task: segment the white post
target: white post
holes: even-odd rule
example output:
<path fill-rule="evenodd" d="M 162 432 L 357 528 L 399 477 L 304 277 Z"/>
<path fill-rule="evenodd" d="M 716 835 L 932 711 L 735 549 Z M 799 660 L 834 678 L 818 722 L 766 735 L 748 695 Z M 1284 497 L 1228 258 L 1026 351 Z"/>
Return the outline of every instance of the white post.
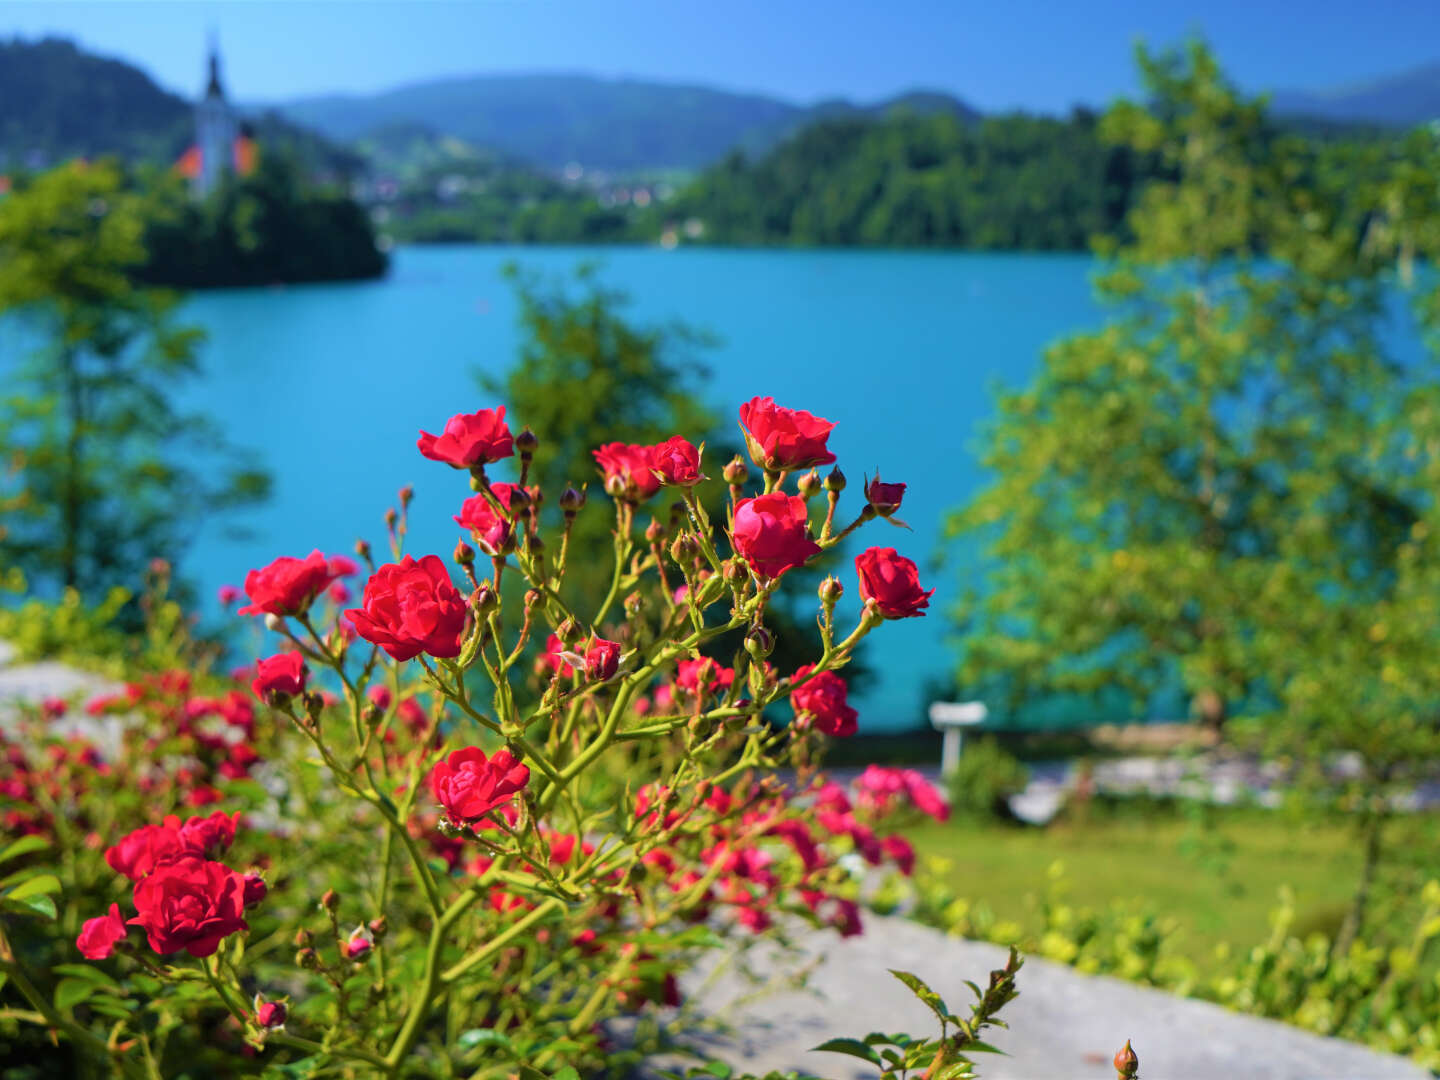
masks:
<path fill-rule="evenodd" d="M 943 733 L 942 746 L 941 775 L 948 777 L 958 766 L 963 747 L 963 727 L 984 723 L 988 716 L 988 710 L 983 702 L 946 703 L 938 702 L 930 704 L 929 715 L 932 726 Z"/>
<path fill-rule="evenodd" d="M 948 725 L 943 732 L 941 770 L 942 777 L 947 777 L 957 770 L 963 745 L 963 735 L 960 728 Z"/>

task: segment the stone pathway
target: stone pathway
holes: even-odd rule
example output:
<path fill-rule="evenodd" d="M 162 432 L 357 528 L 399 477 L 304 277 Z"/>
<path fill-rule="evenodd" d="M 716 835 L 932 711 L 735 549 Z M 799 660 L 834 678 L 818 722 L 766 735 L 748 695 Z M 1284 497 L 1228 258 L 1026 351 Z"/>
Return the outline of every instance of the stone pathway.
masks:
<path fill-rule="evenodd" d="M 1114 978 L 1085 975 L 1044 960 L 1027 959 L 1016 980 L 1021 995 L 1001 1013 L 1010 1029 L 992 1029 L 987 1039 L 1008 1055 L 975 1055 L 982 1080 L 1115 1080 L 1110 1059 L 1127 1038 L 1133 1040 L 1143 1080 L 1430 1080 L 1432 1073 L 1401 1058 L 1379 1054 L 1357 1044 L 1317 1036 L 1280 1023 L 1241 1015 L 1209 1003 L 1183 999 Z M 784 990 L 758 999 L 725 1018 L 734 1025 L 733 1034 L 695 1040 L 721 1060 L 753 1072 L 793 1069 L 833 1080 L 873 1079 L 877 1072 L 858 1059 L 809 1049 L 830 1038 L 882 1031 L 926 1035 L 934 1031 L 935 1019 L 886 969 L 910 970 L 930 984 L 957 1013 L 974 998 L 963 979 L 984 985 L 991 970 L 1003 966 L 1007 952 L 996 946 L 952 938 L 904 919 L 871 916 L 861 937 L 841 940 L 830 934 L 813 934 L 801 944 L 817 965 L 806 990 Z M 697 974 L 685 985 L 709 1015 L 722 1015 L 726 1004 L 749 992 L 743 980 L 727 974 L 706 988 Z"/>

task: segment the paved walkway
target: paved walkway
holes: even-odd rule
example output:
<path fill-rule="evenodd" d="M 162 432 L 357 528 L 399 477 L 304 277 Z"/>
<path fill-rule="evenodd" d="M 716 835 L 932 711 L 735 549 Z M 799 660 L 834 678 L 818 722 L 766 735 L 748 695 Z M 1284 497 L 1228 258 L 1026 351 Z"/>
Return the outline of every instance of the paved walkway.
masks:
<path fill-rule="evenodd" d="M 1027 959 L 1016 980 L 1021 995 L 1001 1013 L 1010 1029 L 992 1029 L 987 1039 L 1008 1055 L 975 1055 L 982 1080 L 1115 1080 L 1110 1059 L 1127 1038 L 1133 1040 L 1143 1080 L 1429 1080 L 1431 1072 L 1405 1060 L 1273 1022 L 1231 1012 L 1212 1004 L 1184 999 L 1114 978 L 1085 975 L 1044 960 Z M 866 916 L 866 933 L 843 941 L 830 934 L 813 934 L 801 943 L 816 967 L 807 990 L 785 990 L 760 998 L 737 1012 L 734 1035 L 706 1038 L 703 1044 L 722 1061 L 761 1074 L 770 1069 L 807 1071 L 830 1080 L 873 1079 L 876 1070 L 851 1057 L 808 1051 L 826 1039 L 880 1030 L 921 1035 L 934 1031 L 935 1019 L 886 969 L 909 970 L 927 981 L 958 1014 L 973 997 L 963 980 L 985 984 L 989 971 L 1004 965 L 1006 951 L 996 946 L 956 939 L 903 919 Z M 713 1016 L 748 990 L 743 980 L 726 975 L 707 988 L 698 974 L 685 986 Z"/>

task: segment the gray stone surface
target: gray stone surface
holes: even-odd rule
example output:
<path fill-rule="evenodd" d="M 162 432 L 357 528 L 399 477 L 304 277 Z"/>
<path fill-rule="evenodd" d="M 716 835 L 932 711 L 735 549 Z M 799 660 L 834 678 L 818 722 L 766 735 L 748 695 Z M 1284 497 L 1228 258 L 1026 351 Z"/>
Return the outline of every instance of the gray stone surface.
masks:
<path fill-rule="evenodd" d="M 1430 1072 L 1403 1059 L 1376 1053 L 1356 1044 L 1317 1036 L 1283 1024 L 1241 1015 L 1208 1003 L 1183 999 L 1117 979 L 1085 975 L 1060 965 L 1029 958 L 1016 979 L 1020 995 L 1002 1014 L 1010 1029 L 992 1029 L 988 1039 L 1009 1056 L 976 1055 L 981 1077 L 991 1080 L 1114 1080 L 1110 1059 L 1127 1038 L 1133 1040 L 1144 1080 L 1429 1080 Z M 805 950 L 819 962 L 806 990 L 787 990 L 763 997 L 726 1016 L 734 1033 L 703 1040 L 716 1057 L 759 1074 L 770 1069 L 796 1069 L 834 1080 L 875 1077 L 875 1070 L 856 1059 L 808 1050 L 829 1038 L 880 1030 L 921 1035 L 934 1031 L 934 1018 L 886 969 L 910 970 L 928 982 L 957 1013 L 973 998 L 963 979 L 984 985 L 991 970 L 1003 966 L 1006 952 L 997 946 L 955 939 L 903 919 L 868 916 L 863 936 L 846 940 L 818 934 L 806 940 Z M 698 975 L 686 987 L 698 995 L 703 1011 L 717 1013 L 747 990 L 742 981 L 726 974 L 702 989 Z"/>
<path fill-rule="evenodd" d="M 18 714 L 18 703 L 36 704 L 50 697 L 57 697 L 79 706 L 92 697 L 122 689 L 122 684 L 93 673 L 81 671 L 57 662 L 47 661 L 32 663 L 19 663 L 14 646 L 0 641 L 0 733 L 11 730 Z M 119 736 L 120 721 L 113 717 L 99 719 L 91 717 L 79 707 L 72 708 L 64 718 L 50 722 L 52 731 L 65 736 L 77 734 L 97 742 L 102 750 L 112 748 Z"/>

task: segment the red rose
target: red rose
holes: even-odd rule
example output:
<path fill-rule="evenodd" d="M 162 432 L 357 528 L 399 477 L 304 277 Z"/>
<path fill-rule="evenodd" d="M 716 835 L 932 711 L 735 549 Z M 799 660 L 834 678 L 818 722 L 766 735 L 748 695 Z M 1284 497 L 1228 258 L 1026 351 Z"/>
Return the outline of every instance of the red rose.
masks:
<path fill-rule="evenodd" d="M 86 920 L 77 939 L 77 948 L 87 959 L 96 960 L 108 958 L 112 953 L 115 945 L 126 937 L 127 929 L 117 904 L 112 903 L 108 914 Z"/>
<path fill-rule="evenodd" d="M 279 557 L 262 569 L 249 571 L 243 588 L 251 603 L 239 609 L 238 614 L 271 614 L 283 617 L 303 614 L 335 576 L 325 556 L 316 549 L 307 558 Z"/>
<path fill-rule="evenodd" d="M 598 681 L 605 681 L 614 677 L 618 670 L 621 651 L 621 645 L 615 642 L 593 637 L 584 654 L 584 667 L 587 678 Z"/>
<path fill-rule="evenodd" d="M 747 562 L 756 575 L 762 578 L 777 578 L 788 570 L 800 566 L 823 549 L 808 536 L 806 503 L 802 497 L 776 493 L 741 500 L 736 506 L 732 528 L 732 546 Z"/>
<path fill-rule="evenodd" d="M 777 406 L 772 397 L 756 397 L 739 409 L 740 423 L 745 430 L 747 446 L 752 459 L 756 464 L 770 471 L 783 471 L 834 463 L 837 457 L 826 448 L 827 437 L 836 425 L 802 410 L 794 410 Z"/>
<path fill-rule="evenodd" d="M 642 502 L 655 494 L 661 486 L 661 480 L 655 473 L 654 447 L 614 442 L 607 444 L 592 452 L 603 475 L 605 491 L 616 498 L 636 503 Z"/>
<path fill-rule="evenodd" d="M 105 860 L 112 870 L 125 876 L 132 881 L 137 881 L 154 870 L 157 866 L 185 854 L 193 854 L 193 850 L 181 836 L 178 817 L 167 816 L 163 824 L 143 826 L 131 832 L 106 851 Z"/>
<path fill-rule="evenodd" d="M 360 637 L 382 647 L 395 660 L 408 660 L 423 652 L 438 658 L 454 658 L 460 654 L 468 610 L 464 598 L 454 587 L 443 562 L 437 556 L 428 555 L 419 560 L 406 555 L 399 564 L 386 564 L 377 569 L 365 584 L 361 608 L 347 610 L 346 614 Z"/>
<path fill-rule="evenodd" d="M 881 846 L 884 853 L 900 870 L 904 876 L 911 876 L 913 872 L 916 856 L 913 846 L 903 837 L 899 835 L 891 835 L 885 837 L 881 842 Z"/>
<path fill-rule="evenodd" d="M 243 907 L 248 910 L 256 906 L 264 900 L 268 894 L 268 886 L 263 877 L 258 873 L 251 871 L 243 875 Z"/>
<path fill-rule="evenodd" d="M 452 517 L 456 522 L 470 532 L 478 547 L 487 555 L 494 556 L 503 553 L 508 547 L 511 535 L 511 521 L 497 511 L 485 494 L 481 493 L 468 498 L 462 505 L 461 513 Z M 501 503 L 509 510 L 511 504 L 511 496 L 517 486 L 500 482 L 491 485 L 491 489 Z"/>
<path fill-rule="evenodd" d="M 458 414 L 448 420 L 441 435 L 437 436 L 421 431 L 417 446 L 424 457 L 449 464 L 457 468 L 470 468 L 496 461 L 513 455 L 513 438 L 504 421 L 505 406 L 494 410 L 483 409 L 473 414 Z"/>
<path fill-rule="evenodd" d="M 883 483 L 878 474 L 866 484 L 865 492 L 868 502 L 880 516 L 888 517 L 900 509 L 906 487 L 906 483 Z"/>
<path fill-rule="evenodd" d="M 529 767 L 518 762 L 508 750 L 500 749 L 490 758 L 478 747 L 468 747 L 453 752 L 435 765 L 430 777 L 432 790 L 453 823 L 458 824 L 476 821 L 507 802 L 528 783 Z"/>
<path fill-rule="evenodd" d="M 307 675 L 303 654 L 296 649 L 270 657 L 260 659 L 257 663 L 257 676 L 251 683 L 251 689 L 260 701 L 270 701 L 272 695 L 296 696 L 304 692 Z"/>
<path fill-rule="evenodd" d="M 901 556 L 892 548 L 869 548 L 855 559 L 861 596 L 867 601 L 874 600 L 881 614 L 888 618 L 921 617 L 934 590 L 924 591 L 919 582 L 917 565 L 912 561 Z"/>
<path fill-rule="evenodd" d="M 857 732 L 858 711 L 847 704 L 847 686 L 839 675 L 831 671 L 824 671 L 807 679 L 790 694 L 790 701 L 798 717 L 808 715 L 819 730 L 830 736 L 850 736 Z M 813 665 L 804 665 L 795 672 L 795 680 L 801 679 L 813 669 Z"/>
<path fill-rule="evenodd" d="M 164 955 L 183 950 L 196 957 L 212 956 L 225 936 L 249 928 L 243 916 L 245 890 L 243 876 L 221 863 L 207 860 L 197 855 L 186 855 L 159 867 L 135 886 L 133 897 L 137 913 L 128 923 L 144 928 L 150 947 L 158 954 Z"/>
<path fill-rule="evenodd" d="M 208 816 L 188 818 L 180 827 L 179 834 L 182 841 L 192 852 L 209 857 L 213 857 L 222 853 L 233 843 L 240 815 L 238 811 L 228 815 L 221 811 L 216 811 Z"/>
<path fill-rule="evenodd" d="M 663 485 L 692 486 L 706 479 L 700 472 L 700 451 L 681 436 L 677 435 L 652 448 L 653 468 L 659 472 Z"/>

